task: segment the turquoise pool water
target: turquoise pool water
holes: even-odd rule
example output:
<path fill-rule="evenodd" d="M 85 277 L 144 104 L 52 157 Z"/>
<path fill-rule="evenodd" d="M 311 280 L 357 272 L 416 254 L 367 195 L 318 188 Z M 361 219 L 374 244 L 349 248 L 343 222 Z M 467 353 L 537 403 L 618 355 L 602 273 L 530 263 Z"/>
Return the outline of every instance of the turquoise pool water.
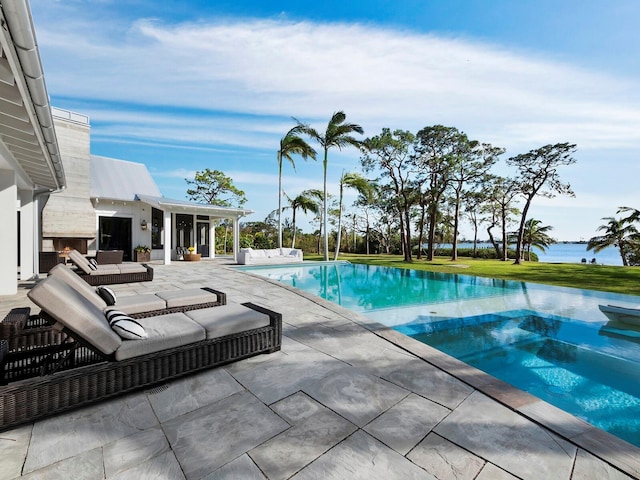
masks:
<path fill-rule="evenodd" d="M 640 297 L 459 275 L 453 275 L 335 262 L 272 267 L 242 267 L 242 269 L 298 288 L 344 306 L 438 349 L 536 396 L 640 447 L 640 332 L 608 323 L 597 304 L 614 304 L 634 307 L 640 305 Z"/>

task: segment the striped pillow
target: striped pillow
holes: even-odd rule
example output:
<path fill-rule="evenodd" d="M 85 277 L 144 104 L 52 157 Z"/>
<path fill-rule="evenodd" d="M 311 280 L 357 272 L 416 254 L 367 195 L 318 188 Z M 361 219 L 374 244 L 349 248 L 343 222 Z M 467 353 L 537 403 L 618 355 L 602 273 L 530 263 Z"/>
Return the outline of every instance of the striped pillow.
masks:
<path fill-rule="evenodd" d="M 89 268 L 92 270 L 97 270 L 98 267 L 97 260 L 93 258 L 88 260 L 89 264 Z"/>
<path fill-rule="evenodd" d="M 116 310 L 106 310 L 106 317 L 113 331 L 117 333 L 122 339 L 134 340 L 148 338 L 148 335 L 143 326 L 127 315 L 120 311 Z"/>
<path fill-rule="evenodd" d="M 116 295 L 114 291 L 110 288 L 103 286 L 98 286 L 96 289 L 96 293 L 104 300 L 107 306 L 111 306 L 115 305 L 116 301 Z"/>

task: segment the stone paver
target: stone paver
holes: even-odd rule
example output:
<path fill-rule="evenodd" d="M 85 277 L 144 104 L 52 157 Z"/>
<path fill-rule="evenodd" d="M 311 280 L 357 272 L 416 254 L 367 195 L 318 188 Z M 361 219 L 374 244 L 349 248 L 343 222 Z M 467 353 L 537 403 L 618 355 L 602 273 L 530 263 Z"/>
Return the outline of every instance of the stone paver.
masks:
<path fill-rule="evenodd" d="M 433 427 L 449 414 L 450 410 L 429 400 L 412 393 L 363 428 L 364 430 L 404 456 L 429 433 Z"/>
<path fill-rule="evenodd" d="M 475 479 L 477 475 L 485 464 L 483 460 L 460 447 L 435 434 L 430 434 L 406 457 L 423 468 L 437 478 L 443 480 L 468 480 Z"/>
<path fill-rule="evenodd" d="M 560 441 L 541 427 L 526 420 L 517 414 L 478 392 L 474 392 L 456 409 L 434 429 L 436 433 L 519 477 L 526 479 L 555 478 L 559 479 L 570 478 L 576 448 Z"/>
<path fill-rule="evenodd" d="M 225 292 L 229 302 L 251 301 L 283 313 L 283 340 L 281 352 L 262 355 L 199 373 L 152 388 L 73 411 L 0 434 L 0 480 L 21 475 L 25 478 L 123 479 L 166 478 L 242 479 L 255 480 L 290 478 L 346 479 L 465 478 L 508 480 L 517 478 L 600 479 L 620 480 L 640 477 L 640 450 L 557 409 L 500 382 L 456 360 L 338 306 L 304 293 L 226 268 L 224 259 L 212 261 L 174 263 L 169 266 L 157 265 L 153 282 L 113 286 L 118 295 L 150 293 L 154 291 L 208 285 Z M 17 295 L 0 300 L 0 316 L 13 307 L 31 305 L 26 298 L 27 282 Z"/>
<path fill-rule="evenodd" d="M 166 435 L 187 479 L 201 478 L 290 427 L 288 423 L 283 420 L 247 391 L 233 395 L 213 404 L 173 419 L 163 425 Z"/>
<path fill-rule="evenodd" d="M 330 408 L 357 425 L 362 427 L 407 396 L 411 392 L 352 367 L 347 367 L 328 375 L 319 381 L 308 386 L 304 391 L 316 400 Z"/>
<path fill-rule="evenodd" d="M 395 480 L 409 480 L 413 479 L 434 480 L 434 477 L 396 452 L 375 439 L 366 433 L 360 430 L 334 448 L 297 474 L 291 479 L 300 480 Z"/>
<path fill-rule="evenodd" d="M 270 480 L 283 480 L 289 477 L 307 465 L 355 431 L 357 427 L 327 408 L 305 397 L 301 392 L 272 405 L 272 408 L 282 417 L 292 424 L 291 428 L 250 451 L 249 455 Z M 301 410 L 301 405 L 309 408 Z"/>

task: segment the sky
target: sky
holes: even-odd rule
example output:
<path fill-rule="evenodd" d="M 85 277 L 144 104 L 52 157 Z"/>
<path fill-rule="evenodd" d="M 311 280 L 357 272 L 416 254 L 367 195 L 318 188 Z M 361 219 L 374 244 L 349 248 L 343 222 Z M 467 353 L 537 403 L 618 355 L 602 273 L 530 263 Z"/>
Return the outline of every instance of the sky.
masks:
<path fill-rule="evenodd" d="M 437 124 L 459 128 L 472 139 L 507 149 L 497 173 L 513 175 L 503 160 L 545 145 L 563 142 L 576 143 L 575 164 L 557 169 L 561 179 L 571 185 L 576 197 L 535 198 L 529 216 L 553 227 L 550 235 L 561 241 L 589 239 L 621 205 L 640 208 L 637 184 L 640 176 L 640 55 L 639 3 L 635 0 L 518 0 L 368 0 L 364 1 L 166 0 L 31 0 L 31 8 L 51 105 L 90 116 L 92 154 L 144 163 L 166 198 L 186 199 L 187 179 L 206 168 L 221 170 L 247 195 L 246 208 L 256 211 L 246 221 L 262 221 L 278 204 L 277 151 L 280 139 L 299 119 L 322 132 L 334 111 L 345 111 L 348 122 L 363 126 L 364 138 L 378 135 L 384 127 L 413 131 Z M 288 163 L 283 166 L 283 189 L 291 198 L 308 188 L 322 188 L 322 162 L 295 160 L 295 171 Z M 357 149 L 330 150 L 328 166 L 329 193 L 335 193 L 342 172 L 361 172 Z M 347 190 L 344 201 L 350 206 L 356 195 Z M 303 220 L 300 225 L 309 233 L 313 227 Z M 463 226 L 462 235 L 471 236 L 471 228 Z"/>

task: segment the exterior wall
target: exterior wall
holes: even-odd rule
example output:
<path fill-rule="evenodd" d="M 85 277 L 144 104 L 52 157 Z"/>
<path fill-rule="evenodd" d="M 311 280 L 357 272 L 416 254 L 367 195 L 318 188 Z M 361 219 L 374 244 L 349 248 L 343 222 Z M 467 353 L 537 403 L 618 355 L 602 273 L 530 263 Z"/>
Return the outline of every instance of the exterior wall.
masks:
<path fill-rule="evenodd" d="M 18 192 L 16 184 L 16 177 L 14 171 L 10 170 L 0 170 L 0 220 L 2 223 L 2 228 L 0 228 L 0 244 L 3 253 L 0 257 L 0 295 L 11 295 L 17 293 L 17 287 L 16 270 L 18 262 L 18 244 L 17 233 L 18 229 L 17 216 L 17 204 Z"/>
<path fill-rule="evenodd" d="M 120 217 L 132 219 L 132 249 L 139 245 L 151 246 L 151 232 L 149 228 L 142 230 L 141 225 L 143 218 L 149 226 L 151 223 L 151 207 L 139 202 L 126 202 L 114 200 L 99 199 L 98 203 L 94 200 L 95 213 L 94 220 L 94 233 L 97 237 L 99 226 L 99 217 Z M 89 255 L 94 255 L 98 247 L 98 241 L 96 240 L 89 245 Z M 152 251 L 152 259 L 162 259 L 162 250 Z M 135 258 L 133 252 L 131 258 Z"/>
<path fill-rule="evenodd" d="M 87 118 L 86 123 L 54 117 L 54 123 L 60 151 L 64 166 L 67 182 L 67 188 L 61 192 L 51 196 L 48 200 L 42 215 L 42 238 L 74 237 L 79 238 L 95 238 L 95 217 L 90 200 L 90 129 Z"/>

